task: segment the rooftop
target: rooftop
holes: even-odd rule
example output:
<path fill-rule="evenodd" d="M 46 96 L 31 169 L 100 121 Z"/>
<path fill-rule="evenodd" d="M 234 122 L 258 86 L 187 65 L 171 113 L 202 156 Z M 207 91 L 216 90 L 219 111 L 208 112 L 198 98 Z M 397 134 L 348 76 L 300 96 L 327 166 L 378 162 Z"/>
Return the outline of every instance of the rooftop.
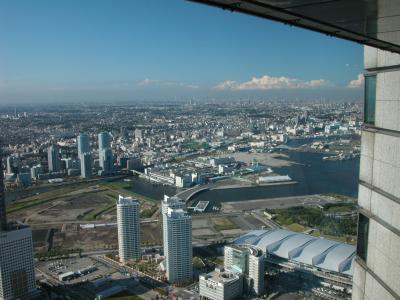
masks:
<path fill-rule="evenodd" d="M 124 205 L 128 206 L 129 205 L 134 205 L 139 204 L 138 200 L 131 197 L 125 197 L 121 195 L 119 195 L 119 199 L 117 200 L 117 204 L 120 205 Z"/>
<path fill-rule="evenodd" d="M 250 232 L 234 241 L 236 245 L 251 245 L 258 248 L 262 251 L 278 257 L 309 265 L 331 271 L 342 273 L 348 275 L 352 275 L 352 268 L 356 250 L 355 246 L 315 237 L 305 234 L 297 233 L 281 229 L 276 229 L 272 230 L 258 230 Z"/>
<path fill-rule="evenodd" d="M 215 270 L 209 273 L 201 275 L 204 279 L 213 281 L 216 283 L 226 283 L 232 281 L 234 281 L 240 278 L 239 274 L 234 272 L 230 272 L 229 270 L 225 270 L 222 268 L 220 269 L 216 268 Z"/>

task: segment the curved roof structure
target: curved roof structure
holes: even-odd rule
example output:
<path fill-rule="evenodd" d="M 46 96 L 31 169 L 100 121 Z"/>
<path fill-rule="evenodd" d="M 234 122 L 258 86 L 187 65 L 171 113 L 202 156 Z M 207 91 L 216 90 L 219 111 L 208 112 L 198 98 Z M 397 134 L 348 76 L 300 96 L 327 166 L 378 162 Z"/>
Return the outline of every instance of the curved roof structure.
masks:
<path fill-rule="evenodd" d="M 280 229 L 272 230 L 257 230 L 250 232 L 245 235 L 238 238 L 234 243 L 238 245 L 251 245 L 260 249 L 264 252 L 274 255 L 278 257 L 309 265 L 329 271 L 342 273 L 348 275 L 352 275 L 352 266 L 355 256 L 356 249 L 355 246 L 315 237 L 306 234 L 296 233 L 291 231 Z"/>

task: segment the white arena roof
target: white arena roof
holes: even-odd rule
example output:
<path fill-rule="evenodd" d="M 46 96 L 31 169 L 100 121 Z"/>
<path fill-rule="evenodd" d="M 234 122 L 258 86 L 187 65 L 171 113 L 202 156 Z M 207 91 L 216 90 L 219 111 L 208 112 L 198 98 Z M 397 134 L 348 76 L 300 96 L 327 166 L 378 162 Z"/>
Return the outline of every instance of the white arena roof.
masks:
<path fill-rule="evenodd" d="M 274 229 L 272 230 L 258 230 L 252 231 L 237 239 L 234 243 L 238 245 L 251 245 L 257 247 L 263 251 L 281 258 L 288 259 L 296 262 L 314 266 L 315 267 L 348 275 L 352 275 L 352 267 L 356 252 L 356 247 L 351 245 L 315 237 L 306 234 L 296 233 L 291 231 L 280 229 Z"/>

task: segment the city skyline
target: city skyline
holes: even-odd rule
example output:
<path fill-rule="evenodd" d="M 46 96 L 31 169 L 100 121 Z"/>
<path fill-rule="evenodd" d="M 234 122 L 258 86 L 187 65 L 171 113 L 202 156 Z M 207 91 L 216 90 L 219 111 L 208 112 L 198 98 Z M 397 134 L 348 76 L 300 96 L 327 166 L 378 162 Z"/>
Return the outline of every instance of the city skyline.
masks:
<path fill-rule="evenodd" d="M 0 42 L 2 54 L 0 58 L 0 104 L 13 103 L 96 101 L 95 102 L 166 100 L 191 98 L 200 99 L 217 99 L 255 97 L 297 99 L 295 98 L 361 99 L 363 82 L 362 47 L 354 43 L 239 14 L 227 14 L 223 11 L 185 1 L 165 1 L 118 1 L 116 5 L 110 1 L 92 2 L 94 1 L 59 3 L 44 1 L 32 3 L 28 1 L 17 2 L 5 1 L 0 4 Z"/>

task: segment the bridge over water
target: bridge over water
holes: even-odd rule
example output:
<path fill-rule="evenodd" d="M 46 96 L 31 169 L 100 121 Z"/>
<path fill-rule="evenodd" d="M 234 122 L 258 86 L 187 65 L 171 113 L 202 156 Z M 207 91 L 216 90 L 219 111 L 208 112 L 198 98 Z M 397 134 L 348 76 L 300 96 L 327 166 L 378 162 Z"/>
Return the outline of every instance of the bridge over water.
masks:
<path fill-rule="evenodd" d="M 193 196 L 204 191 L 210 190 L 214 189 L 217 185 L 213 183 L 211 183 L 211 184 L 195 186 L 189 189 L 181 191 L 175 195 L 177 196 L 186 202 L 190 200 Z"/>

